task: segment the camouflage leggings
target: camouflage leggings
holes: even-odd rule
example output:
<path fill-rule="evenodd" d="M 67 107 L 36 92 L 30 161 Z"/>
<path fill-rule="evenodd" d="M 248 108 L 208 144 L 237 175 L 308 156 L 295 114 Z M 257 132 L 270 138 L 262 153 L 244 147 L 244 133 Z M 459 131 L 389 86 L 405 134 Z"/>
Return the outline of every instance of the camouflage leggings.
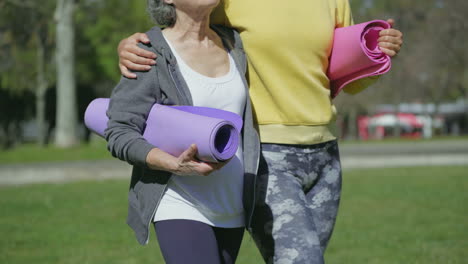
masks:
<path fill-rule="evenodd" d="M 252 235 L 266 263 L 284 264 L 301 263 L 324 263 L 323 254 L 331 235 L 337 215 L 341 189 L 341 170 L 338 147 L 336 140 L 314 145 L 294 145 L 262 144 L 262 153 L 257 184 L 257 200 L 252 225 Z"/>

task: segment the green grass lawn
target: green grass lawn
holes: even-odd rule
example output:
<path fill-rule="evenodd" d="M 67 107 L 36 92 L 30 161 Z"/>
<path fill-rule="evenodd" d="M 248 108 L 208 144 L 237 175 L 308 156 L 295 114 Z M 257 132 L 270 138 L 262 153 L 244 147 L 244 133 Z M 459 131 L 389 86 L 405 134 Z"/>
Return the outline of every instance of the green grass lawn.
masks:
<path fill-rule="evenodd" d="M 467 167 L 432 167 L 427 168 L 410 168 L 353 170 L 346 172 L 340 212 L 335 231 L 326 254 L 327 263 L 373 263 L 379 264 L 412 263 L 468 263 L 468 186 Z M 80 264 L 92 263 L 101 264 L 164 263 L 153 233 L 149 245 L 143 247 L 138 245 L 131 230 L 125 225 L 127 181 L 106 181 L 8 187 L 0 187 L 0 263 L 51 264 L 59 263 Z M 237 263 L 262 263 L 254 244 L 246 234 Z"/>
<path fill-rule="evenodd" d="M 453 141 L 468 140 L 468 136 L 464 135 L 460 136 L 435 136 L 431 138 L 428 139 L 424 138 L 406 138 L 402 137 L 402 138 L 387 137 L 383 139 L 371 139 L 363 141 L 363 140 L 352 139 L 348 139 L 344 140 L 340 139 L 340 143 L 343 144 L 375 144 L 375 143 L 379 144 L 384 143 L 388 144 L 397 143 L 406 143 L 404 142 L 413 143 L 423 143 L 436 141 L 441 142 Z"/>
<path fill-rule="evenodd" d="M 43 162 L 71 161 L 80 160 L 92 160 L 111 159 L 112 157 L 107 149 L 105 139 L 98 138 L 90 144 L 81 144 L 71 148 L 59 148 L 52 146 L 48 146 L 43 148 L 33 144 L 24 144 L 8 150 L 0 150 L 0 164 L 13 164 L 20 163 Z"/>
<path fill-rule="evenodd" d="M 16 164 L 21 163 L 44 162 L 70 161 L 83 160 L 94 160 L 111 159 L 111 156 L 107 149 L 105 140 L 96 136 L 92 142 L 88 144 L 84 143 L 74 147 L 65 149 L 52 146 L 49 146 L 42 148 L 34 144 L 25 144 L 6 150 L 0 150 L 0 165 L 5 164 Z M 430 139 L 400 139 L 390 138 L 383 140 L 357 141 L 355 140 L 340 140 L 340 144 L 346 145 L 361 144 L 359 145 L 379 144 L 383 143 L 388 144 L 406 142 L 413 144 L 424 144 L 428 142 L 439 141 L 468 140 L 468 136 L 461 136 L 459 137 L 437 137 Z"/>

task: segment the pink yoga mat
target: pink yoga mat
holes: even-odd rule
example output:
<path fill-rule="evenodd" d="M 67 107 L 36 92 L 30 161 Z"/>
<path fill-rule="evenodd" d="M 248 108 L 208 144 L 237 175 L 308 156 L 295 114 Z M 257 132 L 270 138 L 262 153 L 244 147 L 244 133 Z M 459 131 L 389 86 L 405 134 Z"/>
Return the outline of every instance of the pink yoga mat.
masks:
<path fill-rule="evenodd" d="M 217 109 L 205 107 L 185 106 L 169 106 L 154 104 L 147 118 L 145 131 L 143 133 L 143 137 L 151 144 L 175 156 L 179 156 L 184 151 L 192 144 L 196 144 L 198 148 L 198 152 L 197 157 L 201 160 L 209 162 L 218 162 L 228 160 L 234 156 L 238 148 L 240 133 L 243 123 L 242 118 L 238 115 L 234 113 Z M 107 127 L 108 118 L 106 114 L 110 100 L 107 98 L 99 98 L 92 101 L 88 106 L 85 113 L 85 125 L 92 131 L 103 137 L 104 132 Z"/>
<path fill-rule="evenodd" d="M 330 81 L 331 94 L 332 98 L 336 97 L 343 87 L 352 82 L 359 79 L 371 76 L 381 75 L 389 71 L 391 67 L 391 61 L 390 57 L 381 51 L 378 46 L 379 31 L 390 28 L 390 24 L 382 20 L 375 20 L 347 27 L 339 28 L 335 29 L 333 45 L 329 63 L 328 74 Z"/>

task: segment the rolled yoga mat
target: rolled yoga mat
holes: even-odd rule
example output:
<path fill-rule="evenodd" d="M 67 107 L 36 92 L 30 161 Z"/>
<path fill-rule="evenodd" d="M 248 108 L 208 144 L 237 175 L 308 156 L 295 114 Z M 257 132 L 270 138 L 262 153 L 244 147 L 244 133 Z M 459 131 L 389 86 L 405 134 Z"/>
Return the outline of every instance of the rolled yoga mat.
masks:
<path fill-rule="evenodd" d="M 381 51 L 378 46 L 379 31 L 390 28 L 390 24 L 382 20 L 375 20 L 347 27 L 339 28 L 335 29 L 333 45 L 331 53 L 328 71 L 328 76 L 330 80 L 330 86 L 332 98 L 336 97 L 343 87 L 352 82 L 359 79 L 383 74 L 389 71 L 391 67 L 391 61 L 390 57 Z"/>
<path fill-rule="evenodd" d="M 234 156 L 238 148 L 240 133 L 243 123 L 242 118 L 238 115 L 234 113 L 222 110 L 206 107 L 184 106 L 168 106 L 155 104 L 150 111 L 146 123 L 146 127 L 143 133 L 143 137 L 151 144 L 175 156 L 179 156 L 184 151 L 192 144 L 196 144 L 198 149 L 197 158 L 203 161 L 212 162 L 219 162 L 227 160 Z M 90 130 L 103 137 L 109 119 L 106 114 L 110 100 L 107 98 L 99 98 L 92 101 L 88 106 L 85 113 L 85 124 Z"/>

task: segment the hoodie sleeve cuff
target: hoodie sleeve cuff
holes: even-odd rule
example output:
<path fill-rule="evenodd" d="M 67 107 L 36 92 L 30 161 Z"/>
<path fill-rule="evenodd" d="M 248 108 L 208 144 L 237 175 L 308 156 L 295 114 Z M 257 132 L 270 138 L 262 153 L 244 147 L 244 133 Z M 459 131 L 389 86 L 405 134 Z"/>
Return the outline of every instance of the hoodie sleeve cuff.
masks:
<path fill-rule="evenodd" d="M 141 166 L 142 167 L 149 168 L 146 162 L 146 159 L 149 152 L 155 147 L 143 139 L 138 139 L 130 145 L 132 146 L 128 149 L 128 154 L 129 158 L 133 161 L 133 165 Z"/>

